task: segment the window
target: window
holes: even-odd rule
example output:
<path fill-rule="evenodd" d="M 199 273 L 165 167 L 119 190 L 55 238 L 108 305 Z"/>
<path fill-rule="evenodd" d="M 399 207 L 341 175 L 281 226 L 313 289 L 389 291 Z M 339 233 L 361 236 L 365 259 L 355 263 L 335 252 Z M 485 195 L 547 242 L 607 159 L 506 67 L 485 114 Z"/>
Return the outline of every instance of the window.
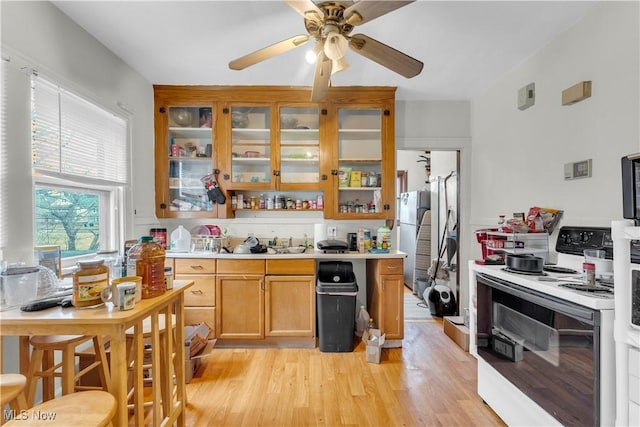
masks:
<path fill-rule="evenodd" d="M 92 256 L 99 250 L 118 249 L 123 245 L 123 193 L 128 182 L 127 121 L 86 100 L 81 98 L 38 76 L 32 76 L 32 171 L 34 179 L 34 225 L 36 246 L 60 245 L 64 268 L 73 266 L 78 258 Z"/>

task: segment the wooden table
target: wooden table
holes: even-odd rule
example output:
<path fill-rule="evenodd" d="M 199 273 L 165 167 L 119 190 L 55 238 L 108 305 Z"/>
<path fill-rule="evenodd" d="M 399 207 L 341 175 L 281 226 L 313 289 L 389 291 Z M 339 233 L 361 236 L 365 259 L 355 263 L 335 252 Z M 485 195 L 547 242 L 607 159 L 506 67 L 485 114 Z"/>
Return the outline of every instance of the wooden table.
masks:
<path fill-rule="evenodd" d="M 164 316 L 166 332 L 172 330 L 172 313 L 175 313 L 175 342 L 171 333 L 166 333 L 166 348 L 152 353 L 152 369 L 154 379 L 152 383 L 153 411 L 153 425 L 173 425 L 176 421 L 179 426 L 185 426 L 184 412 L 186 407 L 184 332 L 184 291 L 194 283 L 187 280 L 175 280 L 173 289 L 157 297 L 140 301 L 132 310 L 124 311 L 115 310 L 110 302 L 98 308 L 62 308 L 58 307 L 36 312 L 23 312 L 18 309 L 0 312 L 0 335 L 5 336 L 13 335 L 22 336 L 20 348 L 20 362 L 21 370 L 24 374 L 29 353 L 28 336 L 35 335 L 101 335 L 110 337 L 110 353 L 111 393 L 115 396 L 118 403 L 117 411 L 113 421 L 114 426 L 128 426 L 127 389 L 128 365 L 126 361 L 126 329 L 133 327 L 136 346 L 134 378 L 135 396 L 134 402 L 135 408 L 134 415 L 136 425 L 144 425 L 143 390 L 143 348 L 142 323 L 145 318 L 150 318 L 152 327 L 151 342 L 153 350 L 160 348 L 160 338 L 159 319 Z M 172 356 L 175 352 L 175 367 L 176 388 L 175 395 L 173 381 L 174 367 Z M 170 399 L 161 399 L 163 393 L 173 397 Z"/>

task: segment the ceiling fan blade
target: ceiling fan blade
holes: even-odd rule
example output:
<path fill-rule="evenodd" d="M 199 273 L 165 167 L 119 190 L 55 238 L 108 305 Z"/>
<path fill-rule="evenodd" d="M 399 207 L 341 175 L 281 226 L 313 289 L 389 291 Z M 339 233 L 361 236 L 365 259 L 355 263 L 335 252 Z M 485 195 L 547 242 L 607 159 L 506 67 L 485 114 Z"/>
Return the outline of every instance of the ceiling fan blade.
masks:
<path fill-rule="evenodd" d="M 286 2 L 289 6 L 295 10 L 306 19 L 309 19 L 318 23 L 321 23 L 324 16 L 324 14 L 317 6 L 312 0 L 286 0 Z"/>
<path fill-rule="evenodd" d="M 411 78 L 419 74 L 422 70 L 423 66 L 422 62 L 395 49 L 365 35 L 361 34 L 356 34 L 350 38 L 349 43 L 350 48 L 355 52 L 407 78 Z"/>
<path fill-rule="evenodd" d="M 318 59 L 316 62 L 316 66 L 314 79 L 311 96 L 311 102 L 320 102 L 326 96 L 329 85 L 332 67 L 332 60 L 328 59 L 323 52 L 319 52 Z"/>
<path fill-rule="evenodd" d="M 241 70 L 255 64 L 298 47 L 308 42 L 310 35 L 298 35 L 279 42 L 241 57 L 231 61 L 229 64 L 229 68 L 235 70 Z"/>
<path fill-rule="evenodd" d="M 345 9 L 343 15 L 347 24 L 356 25 L 361 25 L 383 15 L 407 5 L 415 1 L 416 0 L 402 1 L 391 1 L 369 0 L 360 0 Z"/>

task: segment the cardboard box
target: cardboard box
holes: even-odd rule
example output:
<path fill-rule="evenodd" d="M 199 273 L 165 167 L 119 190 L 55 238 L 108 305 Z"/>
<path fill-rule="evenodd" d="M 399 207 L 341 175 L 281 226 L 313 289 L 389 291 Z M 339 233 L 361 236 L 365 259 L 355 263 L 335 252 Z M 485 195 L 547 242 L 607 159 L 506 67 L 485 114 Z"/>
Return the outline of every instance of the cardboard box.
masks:
<path fill-rule="evenodd" d="M 468 327 L 464 325 L 464 321 L 462 316 L 444 316 L 443 319 L 443 323 L 444 333 L 448 336 L 465 351 L 469 351 L 469 331 Z"/>
<path fill-rule="evenodd" d="M 381 329 L 369 329 L 364 332 L 362 338 L 366 345 L 366 361 L 370 363 L 380 363 L 381 355 L 382 348 L 385 341 L 385 335 L 381 333 Z"/>

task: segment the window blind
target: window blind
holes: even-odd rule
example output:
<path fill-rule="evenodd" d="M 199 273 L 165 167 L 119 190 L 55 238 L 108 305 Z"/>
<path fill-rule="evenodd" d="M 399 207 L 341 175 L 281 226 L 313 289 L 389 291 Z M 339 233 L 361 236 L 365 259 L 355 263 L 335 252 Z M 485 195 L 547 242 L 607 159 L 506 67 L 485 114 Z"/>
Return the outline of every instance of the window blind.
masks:
<path fill-rule="evenodd" d="M 45 174 L 49 173 L 72 180 L 89 179 L 108 183 L 126 184 L 128 179 L 127 135 L 127 121 L 104 109 L 73 94 L 35 74 L 32 78 L 32 168 Z"/>

